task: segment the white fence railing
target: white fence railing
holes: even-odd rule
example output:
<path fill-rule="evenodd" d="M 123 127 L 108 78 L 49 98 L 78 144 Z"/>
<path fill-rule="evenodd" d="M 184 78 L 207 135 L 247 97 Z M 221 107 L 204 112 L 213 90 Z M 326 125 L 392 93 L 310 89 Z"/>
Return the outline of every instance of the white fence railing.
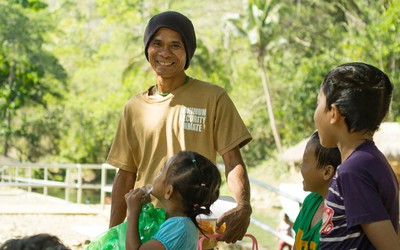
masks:
<path fill-rule="evenodd" d="M 112 184 L 107 184 L 107 172 L 111 170 L 115 172 L 117 169 L 108 164 L 58 164 L 36 163 L 30 163 L 0 162 L 0 187 L 8 187 L 27 188 L 29 192 L 34 188 L 43 188 L 43 194 L 48 196 L 48 188 L 54 188 L 56 187 L 65 189 L 65 200 L 69 201 L 70 191 L 72 189 L 77 189 L 77 203 L 82 203 L 82 191 L 85 189 L 89 189 L 100 190 L 100 204 L 104 209 L 106 194 L 111 192 L 112 188 Z M 83 183 L 83 169 L 101 169 L 101 184 L 95 184 Z M 263 223 L 255 218 L 251 218 L 251 222 L 264 230 L 269 232 L 293 245 L 294 239 L 277 231 L 272 227 Z M 275 193 L 281 196 L 283 196 L 296 202 L 301 206 L 301 201 L 296 197 L 286 193 L 265 183 L 259 181 L 253 178 L 250 178 L 250 182 Z M 65 174 L 64 181 L 59 181 L 49 180 L 49 169 L 55 169 L 57 168 L 66 169 Z M 43 178 L 33 178 L 33 169 L 43 169 Z"/>
<path fill-rule="evenodd" d="M 33 188 L 43 188 L 43 194 L 48 196 L 48 188 L 65 188 L 65 200 L 69 202 L 70 196 L 70 192 L 73 188 L 77 190 L 77 196 L 76 200 L 78 204 L 82 204 L 82 191 L 85 189 L 100 190 L 100 203 L 104 208 L 106 194 L 111 192 L 112 186 L 111 184 L 107 184 L 107 174 L 110 170 L 115 172 L 117 169 L 108 164 L 59 164 L 37 163 L 0 162 L 0 187 L 9 187 L 26 188 L 30 193 Z M 85 183 L 83 181 L 83 169 L 90 169 L 101 170 L 101 181 L 99 184 Z M 49 169 L 65 169 L 65 176 L 62 177 L 63 181 L 49 180 Z M 43 169 L 43 178 L 34 178 L 33 173 L 35 169 L 38 170 Z"/>

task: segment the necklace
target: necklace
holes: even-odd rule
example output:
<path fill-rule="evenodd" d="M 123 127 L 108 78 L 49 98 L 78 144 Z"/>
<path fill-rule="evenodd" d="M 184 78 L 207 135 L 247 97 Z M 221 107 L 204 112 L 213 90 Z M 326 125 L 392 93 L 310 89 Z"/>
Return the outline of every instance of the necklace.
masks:
<path fill-rule="evenodd" d="M 168 95 L 170 94 L 166 92 L 164 93 L 159 92 L 158 88 L 158 84 L 155 84 L 155 89 L 157 94 L 164 97 Z M 185 80 L 181 86 L 187 84 L 190 79 L 190 78 L 187 74 Z"/>

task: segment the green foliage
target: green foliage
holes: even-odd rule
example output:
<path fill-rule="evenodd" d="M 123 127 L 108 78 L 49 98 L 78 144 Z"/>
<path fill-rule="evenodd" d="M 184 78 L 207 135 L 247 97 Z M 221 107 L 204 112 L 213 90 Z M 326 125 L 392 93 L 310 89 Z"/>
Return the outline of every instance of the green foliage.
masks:
<path fill-rule="evenodd" d="M 32 140 L 37 141 L 41 134 L 27 136 L 23 131 L 27 127 L 35 124 L 28 124 L 26 119 L 23 119 L 23 113 L 24 107 L 30 107 L 39 106 L 46 107 L 50 100 L 54 98 L 58 99 L 62 97 L 62 93 L 65 88 L 65 82 L 67 75 L 62 66 L 58 63 L 58 59 L 45 49 L 45 40 L 49 31 L 53 29 L 53 21 L 45 15 L 45 13 L 39 11 L 39 2 L 31 1 L 25 2 L 21 0 L 20 4 L 15 4 L 5 1 L 0 1 L 0 7 L 3 11 L 0 14 L 0 113 L 1 117 L 0 128 L 0 134 L 4 135 L 3 144 L 3 154 L 7 155 L 11 144 L 25 154 L 25 150 L 21 144 L 30 144 Z"/>
<path fill-rule="evenodd" d="M 9 0 L 7 1 L 12 2 L 18 4 L 19 4 L 24 8 L 28 8 L 34 10 L 41 10 L 47 8 L 48 5 L 44 2 L 39 0 Z"/>
<path fill-rule="evenodd" d="M 399 0 L 391 1 L 379 1 L 368 4 L 360 5 L 357 16 L 349 20 L 347 27 L 348 36 L 342 41 L 342 47 L 345 49 L 348 60 L 360 60 L 375 65 L 387 73 L 395 85 L 390 118 L 399 121 L 398 119 L 400 112 L 400 102 L 398 97 L 400 96 L 400 64 L 400 15 Z"/>
<path fill-rule="evenodd" d="M 156 77 L 144 56 L 142 36 L 148 19 L 157 12 L 168 10 L 180 11 L 191 18 L 196 30 L 198 46 L 190 67 L 187 72 L 190 76 L 214 83 L 226 88 L 253 136 L 253 141 L 243 149 L 246 164 L 253 167 L 278 157 L 263 93 L 261 70 L 265 68 L 277 127 L 284 147 L 292 145 L 310 135 L 314 129 L 313 114 L 320 85 L 326 73 L 336 65 L 350 61 L 364 61 L 382 68 L 391 78 L 395 86 L 392 108 L 388 120 L 400 122 L 400 45 L 399 28 L 400 0 L 357 1 L 269 0 L 230 1 L 226 0 L 210 2 L 205 1 L 83 0 L 36 1 L 32 0 L 0 1 L 0 76 L 1 143 L 5 143 L 5 138 L 9 138 L 9 147 L 15 150 L 20 159 L 32 161 L 44 161 L 98 163 L 105 162 L 123 106 L 127 99 L 153 85 Z M 10 85 L 10 75 L 14 80 Z"/>

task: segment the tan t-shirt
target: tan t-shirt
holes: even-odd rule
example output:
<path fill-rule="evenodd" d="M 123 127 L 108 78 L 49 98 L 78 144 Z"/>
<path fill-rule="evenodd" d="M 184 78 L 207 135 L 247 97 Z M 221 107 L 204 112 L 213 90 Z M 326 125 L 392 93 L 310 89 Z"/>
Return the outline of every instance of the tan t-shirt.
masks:
<path fill-rule="evenodd" d="M 159 98 L 150 97 L 147 91 L 133 97 L 126 103 L 107 161 L 111 165 L 136 174 L 135 188 L 151 183 L 167 159 L 182 150 L 196 151 L 216 163 L 217 152 L 222 155 L 237 146 L 243 147 L 252 139 L 250 134 L 243 122 L 233 103 L 223 88 L 204 82 L 192 78 L 188 83 L 171 92 L 168 96 Z"/>

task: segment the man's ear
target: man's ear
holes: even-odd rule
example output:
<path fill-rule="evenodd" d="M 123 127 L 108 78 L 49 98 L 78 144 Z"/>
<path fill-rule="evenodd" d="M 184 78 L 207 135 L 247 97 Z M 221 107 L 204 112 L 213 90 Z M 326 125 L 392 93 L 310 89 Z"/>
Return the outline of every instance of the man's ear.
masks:
<path fill-rule="evenodd" d="M 324 167 L 324 174 L 323 176 L 324 180 L 328 181 L 334 176 L 335 172 L 335 170 L 333 166 L 331 165 L 327 165 L 325 166 Z"/>
<path fill-rule="evenodd" d="M 168 184 L 165 191 L 164 196 L 165 199 L 168 200 L 171 198 L 174 190 L 173 191 L 173 186 L 170 184 Z"/>
<path fill-rule="evenodd" d="M 340 121 L 342 117 L 342 116 L 338 108 L 335 104 L 332 104 L 331 107 L 330 114 L 331 112 L 330 123 L 333 124 L 334 124 Z"/>

